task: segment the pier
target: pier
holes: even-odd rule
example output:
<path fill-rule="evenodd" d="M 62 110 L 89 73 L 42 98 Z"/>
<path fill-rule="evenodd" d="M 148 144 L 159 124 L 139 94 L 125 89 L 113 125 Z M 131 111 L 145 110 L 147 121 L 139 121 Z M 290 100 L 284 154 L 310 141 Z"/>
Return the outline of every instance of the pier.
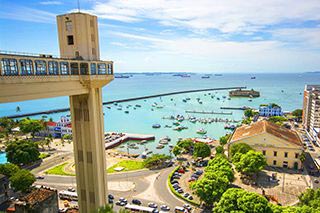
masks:
<path fill-rule="evenodd" d="M 175 95 L 179 94 L 190 93 L 202 92 L 211 91 L 227 90 L 240 89 L 244 89 L 247 87 L 225 87 L 223 88 L 210 88 L 204 89 L 186 90 L 173 92 L 167 93 L 163 93 L 152 95 L 136 97 L 132 98 L 120 99 L 111 101 L 103 102 L 103 105 L 106 105 L 114 103 L 128 102 L 137 100 L 141 100 L 159 97 Z M 56 109 L 43 111 L 30 113 L 19 114 L 8 116 L 7 117 L 12 119 L 26 117 L 30 116 L 43 115 L 59 113 L 63 112 L 67 112 L 71 109 L 69 108 L 63 108 L 59 109 Z"/>
<path fill-rule="evenodd" d="M 220 107 L 220 109 L 233 110 L 242 110 L 251 109 L 251 107 L 244 106 L 242 107 Z"/>
<path fill-rule="evenodd" d="M 146 141 L 155 140 L 155 136 L 153 135 L 134 134 L 128 133 L 122 133 L 119 137 L 113 140 L 107 141 L 105 138 L 106 142 L 105 145 L 105 149 L 110 149 L 115 147 L 130 140 L 135 140 L 139 141 L 146 140 Z M 104 135 L 106 136 L 107 135 L 111 136 L 114 135 L 116 136 L 120 134 L 116 133 L 108 133 Z"/>
<path fill-rule="evenodd" d="M 203 111 L 189 110 L 184 111 L 187 113 L 205 114 L 213 114 L 228 115 L 232 115 L 232 112 L 221 112 L 207 111 Z"/>

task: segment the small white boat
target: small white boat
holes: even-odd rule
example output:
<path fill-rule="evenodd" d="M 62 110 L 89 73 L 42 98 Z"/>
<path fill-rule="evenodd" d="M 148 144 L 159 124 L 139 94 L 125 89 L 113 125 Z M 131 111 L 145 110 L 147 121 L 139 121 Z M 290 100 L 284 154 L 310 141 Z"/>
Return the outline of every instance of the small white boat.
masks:
<path fill-rule="evenodd" d="M 204 129 L 202 128 L 196 131 L 198 132 L 196 133 L 201 134 L 206 134 L 208 132 Z"/>
<path fill-rule="evenodd" d="M 158 144 L 156 148 L 157 149 L 163 149 L 164 147 L 164 145 L 160 144 Z"/>

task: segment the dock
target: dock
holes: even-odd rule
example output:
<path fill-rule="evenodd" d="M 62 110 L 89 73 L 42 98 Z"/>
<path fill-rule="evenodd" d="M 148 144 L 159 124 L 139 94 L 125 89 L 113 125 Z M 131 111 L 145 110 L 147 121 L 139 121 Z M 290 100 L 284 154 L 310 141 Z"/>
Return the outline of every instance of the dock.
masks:
<path fill-rule="evenodd" d="M 115 103 L 128 102 L 137 100 L 141 100 L 159 97 L 175 95 L 179 94 L 190 93 L 202 92 L 211 91 L 227 90 L 240 89 L 244 89 L 247 87 L 225 87 L 221 88 L 212 88 L 202 89 L 186 90 L 173 92 L 156 94 L 154 95 L 143 96 L 131 98 L 121 99 L 111 101 L 103 102 L 103 105 L 106 105 Z M 21 118 L 30 116 L 43 115 L 53 114 L 57 113 L 66 112 L 70 111 L 70 108 L 59 108 L 61 109 L 57 109 L 42 111 L 29 113 L 19 114 L 7 116 L 6 117 L 13 119 L 17 118 Z"/>
<path fill-rule="evenodd" d="M 251 107 L 244 106 L 242 107 L 220 107 L 220 109 L 231 110 L 242 110 L 251 109 Z"/>
<path fill-rule="evenodd" d="M 122 136 L 111 141 L 105 143 L 105 149 L 110 149 L 115 147 L 130 140 L 134 140 L 138 141 L 147 140 L 145 141 L 155 140 L 155 136 L 153 135 L 136 134 L 130 133 L 122 133 L 121 132 Z M 114 134 L 116 135 L 120 133 L 107 133 L 104 135 L 110 134 L 110 135 Z"/>
<path fill-rule="evenodd" d="M 213 114 L 228 115 L 232 115 L 232 112 L 221 112 L 207 111 L 203 111 L 189 110 L 184 111 L 187 113 L 205 114 Z"/>

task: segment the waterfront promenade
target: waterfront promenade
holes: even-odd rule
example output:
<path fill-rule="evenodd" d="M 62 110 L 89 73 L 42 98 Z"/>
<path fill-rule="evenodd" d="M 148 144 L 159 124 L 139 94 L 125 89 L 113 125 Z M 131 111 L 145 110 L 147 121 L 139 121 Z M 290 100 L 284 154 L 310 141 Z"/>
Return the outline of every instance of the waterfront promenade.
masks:
<path fill-rule="evenodd" d="M 162 93 L 153 95 L 143 96 L 130 98 L 114 100 L 112 101 L 103 102 L 103 105 L 111 104 L 115 103 L 128 102 L 137 100 L 141 100 L 153 98 L 160 97 L 175 95 L 189 93 L 203 92 L 212 91 L 227 90 L 240 89 L 244 89 L 247 87 L 240 86 L 238 87 L 231 87 L 211 88 L 201 89 L 187 90 L 179 91 L 166 93 Z M 20 118 L 45 114 L 52 114 L 64 112 L 68 112 L 71 108 L 60 108 L 62 109 L 57 109 L 51 110 L 41 111 L 30 113 L 19 114 L 7 116 L 9 118 L 15 119 L 16 118 Z"/>

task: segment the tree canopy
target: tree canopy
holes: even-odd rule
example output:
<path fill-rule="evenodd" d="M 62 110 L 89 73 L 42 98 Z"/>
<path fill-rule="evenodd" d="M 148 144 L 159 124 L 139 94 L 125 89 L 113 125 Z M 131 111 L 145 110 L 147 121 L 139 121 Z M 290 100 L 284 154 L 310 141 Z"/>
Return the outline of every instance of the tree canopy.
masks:
<path fill-rule="evenodd" d="M 254 151 L 255 150 L 251 150 L 244 154 L 241 154 L 240 160 L 235 162 L 233 162 L 237 170 L 243 174 L 252 175 L 259 172 L 260 171 L 267 165 L 265 156 L 262 153 Z"/>
<path fill-rule="evenodd" d="M 219 145 L 221 146 L 218 146 L 215 148 L 216 152 L 216 154 L 223 154 L 224 150 L 223 146 Z"/>
<path fill-rule="evenodd" d="M 246 191 L 242 189 L 234 188 L 230 188 L 224 193 L 223 194 L 220 200 L 217 204 L 213 210 L 214 213 L 238 212 L 241 213 L 272 213 L 272 210 L 269 204 L 267 199 L 260 195 L 256 193 Z"/>
<path fill-rule="evenodd" d="M 194 144 L 193 152 L 193 156 L 195 157 L 199 157 L 203 158 L 208 157 L 211 155 L 211 150 L 210 146 L 205 143 L 201 142 L 198 142 Z"/>
<path fill-rule="evenodd" d="M 313 208 L 318 209 L 320 210 L 320 189 L 315 189 L 317 190 L 311 189 L 307 189 L 306 191 L 299 196 L 299 204 L 300 206 L 305 205 L 309 206 Z"/>
<path fill-rule="evenodd" d="M 26 134 L 29 133 L 31 133 L 32 137 L 34 137 L 36 132 L 38 132 L 44 129 L 45 128 L 44 123 L 42 120 L 38 120 L 26 118 L 25 118 L 21 120 L 20 119 L 19 126 L 21 131 Z"/>
<path fill-rule="evenodd" d="M 298 118 L 301 118 L 302 116 L 303 110 L 301 109 L 297 109 L 293 111 L 292 114 L 294 116 Z"/>
<path fill-rule="evenodd" d="M 251 150 L 253 150 L 248 144 L 242 143 L 234 143 L 236 144 L 232 144 L 230 148 L 230 153 L 231 159 L 233 158 L 236 153 L 244 154 Z"/>
<path fill-rule="evenodd" d="M 157 167 L 163 165 L 163 164 L 166 160 L 170 159 L 170 156 L 169 156 L 162 154 L 153 154 L 153 155 L 145 159 L 144 162 L 146 168 L 152 168 Z"/>
<path fill-rule="evenodd" d="M 15 190 L 19 191 L 26 192 L 35 181 L 36 180 L 34 175 L 29 171 L 24 169 L 21 169 L 10 177 L 9 179 L 11 183 L 11 185 Z"/>
<path fill-rule="evenodd" d="M 20 170 L 20 169 L 17 165 L 10 163 L 6 163 L 4 164 L 0 164 L 0 174 L 2 174 L 8 177 L 8 178 L 12 176 L 14 174 Z"/>
<path fill-rule="evenodd" d="M 244 115 L 248 118 L 250 118 L 256 115 L 257 114 L 259 113 L 253 111 L 253 109 L 247 109 L 244 111 Z"/>
<path fill-rule="evenodd" d="M 231 134 L 227 134 L 224 136 L 220 137 L 219 142 L 220 142 L 220 146 L 221 144 L 222 146 L 226 144 L 227 144 L 228 141 L 231 136 Z"/>
<path fill-rule="evenodd" d="M 284 122 L 288 120 L 284 117 L 280 116 L 272 116 L 268 118 L 268 122 L 269 121 L 278 125 L 282 125 L 283 123 Z"/>
<path fill-rule="evenodd" d="M 39 158 L 40 153 L 39 153 L 37 144 L 29 140 L 21 140 L 17 141 L 10 141 L 7 146 L 6 149 L 6 155 L 9 162 L 12 163 L 19 165 L 22 164 L 28 164 L 37 161 Z"/>

